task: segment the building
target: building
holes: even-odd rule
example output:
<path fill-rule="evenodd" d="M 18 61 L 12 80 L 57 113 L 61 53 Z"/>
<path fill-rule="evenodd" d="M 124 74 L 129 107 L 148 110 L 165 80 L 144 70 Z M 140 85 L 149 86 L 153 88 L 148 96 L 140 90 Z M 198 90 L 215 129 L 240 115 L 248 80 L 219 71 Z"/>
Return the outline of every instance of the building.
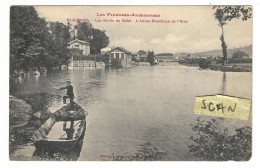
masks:
<path fill-rule="evenodd" d="M 144 50 L 139 50 L 138 53 L 138 57 L 141 63 L 142 62 L 147 62 L 147 60 L 148 52 L 142 51 Z"/>
<path fill-rule="evenodd" d="M 100 49 L 101 54 L 103 55 L 111 51 L 113 49 L 109 47 L 105 47 L 105 48 Z"/>
<path fill-rule="evenodd" d="M 110 56 L 110 60 L 109 58 L 110 62 L 112 59 L 116 59 L 121 60 L 123 68 L 124 67 L 132 66 L 132 63 L 131 59 L 132 57 L 131 52 L 121 47 L 117 47 L 115 48 L 109 52 Z"/>
<path fill-rule="evenodd" d="M 159 54 L 155 55 L 155 56 L 158 60 L 160 62 L 171 62 L 175 61 L 175 60 L 172 53 L 163 53 Z"/>
<path fill-rule="evenodd" d="M 89 65 L 88 63 L 84 63 L 86 62 L 85 58 L 89 55 L 90 55 L 90 43 L 77 39 L 74 40 L 68 43 L 68 47 L 70 50 L 70 54 L 71 52 L 72 57 L 68 66 L 68 68 L 79 67 L 84 67 L 85 65 L 85 64 Z"/>
<path fill-rule="evenodd" d="M 68 48 L 71 49 L 77 49 L 82 50 L 82 54 L 85 56 L 89 55 L 90 53 L 90 43 L 88 43 L 88 42 L 77 39 L 74 40 L 68 43 Z"/>

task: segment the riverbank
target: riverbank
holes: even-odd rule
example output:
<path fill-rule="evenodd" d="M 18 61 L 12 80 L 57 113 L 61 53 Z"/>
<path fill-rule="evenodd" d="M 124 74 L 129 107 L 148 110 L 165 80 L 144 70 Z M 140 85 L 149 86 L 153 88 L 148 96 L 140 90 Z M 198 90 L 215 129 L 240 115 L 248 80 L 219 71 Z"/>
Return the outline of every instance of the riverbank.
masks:
<path fill-rule="evenodd" d="M 9 97 L 9 154 L 10 160 L 21 160 L 19 159 L 25 160 L 32 155 L 31 149 L 28 156 L 25 150 L 32 146 L 31 136 L 49 117 L 51 114 L 48 108 L 55 101 L 61 98 L 58 96 L 45 93 L 34 93 L 36 94 L 18 95 L 12 96 L 11 94 Z M 35 160 L 30 158 L 29 160 Z"/>
<path fill-rule="evenodd" d="M 223 66 L 224 65 L 219 64 L 213 65 L 209 65 L 208 69 L 210 70 L 228 72 L 252 72 L 252 63 L 243 63 L 239 64 L 227 64 Z M 182 65 L 195 67 L 199 67 L 199 65 L 197 64 L 180 64 Z"/>
<path fill-rule="evenodd" d="M 225 66 L 219 65 L 210 65 L 209 68 L 211 70 L 219 71 L 234 72 L 252 72 L 252 64 L 250 63 L 247 63 L 243 64 L 226 64 Z"/>

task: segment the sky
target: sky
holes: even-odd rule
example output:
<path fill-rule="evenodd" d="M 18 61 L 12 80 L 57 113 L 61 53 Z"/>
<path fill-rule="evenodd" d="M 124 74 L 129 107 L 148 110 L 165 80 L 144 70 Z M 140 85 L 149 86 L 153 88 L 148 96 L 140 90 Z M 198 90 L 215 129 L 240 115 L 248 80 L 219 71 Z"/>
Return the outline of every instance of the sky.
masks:
<path fill-rule="evenodd" d="M 219 40 L 221 33 L 221 29 L 218 25 L 218 21 L 214 17 L 214 11 L 211 6 L 37 6 L 35 7 L 40 17 L 44 17 L 48 21 L 58 21 L 67 24 L 67 19 L 89 19 L 94 28 L 97 28 L 105 31 L 110 40 L 109 47 L 122 47 L 134 53 L 140 50 L 151 50 L 158 54 L 159 53 L 173 53 L 184 52 L 193 53 L 221 49 L 221 41 Z M 245 21 L 234 19 L 228 22 L 224 27 L 225 40 L 228 48 L 235 48 L 252 45 L 252 19 Z M 116 14 L 156 14 L 161 16 L 159 17 L 149 17 L 115 16 L 107 16 L 107 13 Z M 140 19 L 150 20 L 164 20 L 175 21 L 175 23 L 158 23 L 136 22 Z M 104 19 L 120 20 L 121 22 L 103 22 Z M 183 20 L 188 22 L 186 23 L 177 23 L 177 20 Z M 123 19 L 130 19 L 132 22 L 122 22 Z M 75 24 L 76 22 L 71 21 L 70 23 Z M 100 16 L 101 14 L 105 14 L 105 16 Z M 98 22 L 100 19 L 102 22 Z"/>

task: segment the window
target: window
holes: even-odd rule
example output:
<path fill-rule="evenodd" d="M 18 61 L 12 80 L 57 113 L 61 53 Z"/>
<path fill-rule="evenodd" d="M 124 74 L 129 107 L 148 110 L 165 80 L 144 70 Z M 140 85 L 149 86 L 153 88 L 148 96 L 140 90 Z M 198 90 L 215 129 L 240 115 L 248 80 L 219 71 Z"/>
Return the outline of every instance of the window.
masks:
<path fill-rule="evenodd" d="M 114 58 L 114 53 L 111 53 L 111 58 Z"/>
<path fill-rule="evenodd" d="M 116 53 L 116 59 L 119 59 L 119 53 Z"/>
<path fill-rule="evenodd" d="M 122 59 L 126 59 L 124 57 L 124 53 L 122 53 L 121 56 Z"/>

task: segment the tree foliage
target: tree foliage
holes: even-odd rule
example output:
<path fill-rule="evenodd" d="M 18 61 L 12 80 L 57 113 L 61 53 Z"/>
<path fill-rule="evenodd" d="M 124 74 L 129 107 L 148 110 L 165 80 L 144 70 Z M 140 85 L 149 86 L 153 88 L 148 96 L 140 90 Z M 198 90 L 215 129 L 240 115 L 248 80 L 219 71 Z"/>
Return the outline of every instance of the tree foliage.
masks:
<path fill-rule="evenodd" d="M 93 27 L 92 32 L 93 37 L 91 41 L 90 40 L 91 45 L 90 52 L 91 54 L 95 54 L 100 53 L 100 49 L 101 49 L 108 46 L 108 45 L 110 41 L 109 42 L 109 38 L 106 34 L 105 31 L 102 31 L 98 29 L 94 29 Z"/>
<path fill-rule="evenodd" d="M 207 69 L 209 67 L 210 61 L 206 59 L 200 59 L 199 62 L 199 68 L 203 69 Z"/>
<path fill-rule="evenodd" d="M 126 158 L 122 156 L 118 156 L 113 160 L 118 161 L 159 161 L 166 160 L 168 153 L 163 151 L 161 151 L 152 145 L 151 141 L 144 143 L 140 145 L 139 146 L 139 151 L 138 149 L 136 153 L 135 151 L 135 155 L 131 156 L 130 158 Z"/>
<path fill-rule="evenodd" d="M 90 52 L 92 54 L 96 54 L 100 53 L 100 49 L 108 46 L 109 42 L 109 38 L 106 34 L 104 30 L 101 30 L 93 28 L 92 24 L 88 22 L 78 22 L 75 28 L 77 31 L 77 38 L 81 40 L 87 41 L 91 43 Z"/>
<path fill-rule="evenodd" d="M 150 65 L 154 65 L 155 61 L 155 55 L 153 51 L 148 51 L 147 60 L 150 64 Z"/>
<path fill-rule="evenodd" d="M 70 40 L 69 28 L 65 25 L 63 23 L 55 22 L 50 22 L 49 33 L 47 37 L 46 35 L 45 42 L 46 42 L 45 45 L 48 54 L 44 57 L 44 60 L 41 60 L 42 64 L 49 69 L 51 69 L 54 67 L 62 65 L 67 65 L 71 56 L 69 49 L 67 48 L 67 44 Z"/>
<path fill-rule="evenodd" d="M 224 39 L 224 33 L 223 33 L 220 38 L 221 42 L 222 51 L 223 55 L 222 60 L 223 58 L 223 64 L 225 64 L 227 59 L 227 47 L 226 43 Z"/>
<path fill-rule="evenodd" d="M 146 142 L 148 143 L 145 143 L 141 145 L 140 146 L 139 144 L 140 148 L 137 153 L 136 152 L 134 157 L 133 155 L 133 160 L 146 161 L 159 161 L 164 160 L 167 155 L 167 152 L 165 152 L 159 151 L 155 146 L 154 148 L 151 142 Z"/>
<path fill-rule="evenodd" d="M 226 21 L 230 21 L 233 19 L 242 19 L 242 21 L 245 21 L 251 18 L 252 16 L 252 7 L 250 6 L 214 6 L 213 9 L 216 9 L 216 12 L 214 13 L 216 21 L 217 19 L 219 23 L 220 28 L 221 26 L 222 32 L 221 37 L 220 37 L 222 49 L 223 55 L 223 66 L 226 62 L 227 58 L 227 46 L 224 39 L 224 28 L 223 26 L 227 24 Z"/>
<path fill-rule="evenodd" d="M 10 75 L 12 76 L 16 75 L 21 71 L 25 73 L 30 71 L 41 70 L 42 67 L 49 69 L 59 66 L 63 64 L 67 64 L 70 57 L 69 52 L 66 47 L 67 43 L 70 39 L 69 29 L 64 24 L 57 22 L 53 22 L 48 24 L 44 19 L 39 17 L 36 11 L 33 6 L 12 6 L 10 9 Z"/>
<path fill-rule="evenodd" d="M 242 58 L 249 57 L 249 55 L 242 51 L 239 50 L 237 51 L 234 53 L 233 53 L 232 57 L 233 59 L 237 59 Z"/>
<path fill-rule="evenodd" d="M 62 23 L 56 22 L 46 22 L 44 18 L 40 18 L 37 13 L 33 6 L 12 6 L 10 9 L 10 76 L 15 76 L 22 72 L 22 73 L 26 73 L 37 70 L 41 71 L 42 67 L 44 69 L 46 68 L 50 70 L 54 68 L 57 68 L 64 64 L 67 65 L 71 57 L 71 53 L 67 47 L 68 42 L 73 39 L 70 36 L 71 26 L 69 22 L 67 26 Z M 77 37 L 81 40 L 87 41 L 91 43 L 91 53 L 94 54 L 100 53 L 100 49 L 107 46 L 109 43 L 109 38 L 106 36 L 105 31 L 98 30 L 93 28 L 91 24 L 87 22 L 78 22 L 74 29 L 78 30 L 77 31 Z"/>
<path fill-rule="evenodd" d="M 114 68 L 118 68 L 116 69 L 121 68 L 122 68 L 122 61 L 118 59 L 114 58 L 112 58 L 111 61 L 111 67 Z"/>
<path fill-rule="evenodd" d="M 198 134 L 194 137 L 193 135 L 189 138 L 193 141 L 193 145 L 189 145 L 189 151 L 192 155 L 201 160 L 213 160 L 217 161 L 230 160 L 242 161 L 249 160 L 252 154 L 252 129 L 248 126 L 236 129 L 234 134 L 230 135 L 227 128 L 223 130 L 219 129 L 219 122 L 215 119 L 211 119 L 210 121 L 200 120 L 200 118 L 197 118 L 197 122 L 195 125 L 191 125 L 193 130 Z"/>
<path fill-rule="evenodd" d="M 44 38 L 47 32 L 48 33 L 45 20 L 38 17 L 38 14 L 32 6 L 23 7 L 19 6 L 13 6 L 9 9 L 11 10 L 10 15 L 10 73 L 11 75 L 18 71 L 23 70 L 21 71 L 27 72 L 34 69 L 39 68 L 39 61 L 40 57 L 44 56 L 45 52 L 44 47 Z"/>
<path fill-rule="evenodd" d="M 214 6 L 213 9 L 218 9 L 216 10 L 221 9 L 219 10 L 223 11 L 223 21 L 230 21 L 235 18 L 240 19 L 242 19 L 242 21 L 245 21 L 251 18 L 252 18 L 252 7 L 250 6 Z"/>
<path fill-rule="evenodd" d="M 223 55 L 223 66 L 226 62 L 227 56 L 227 46 L 224 39 L 224 30 L 223 26 L 227 23 L 224 20 L 224 11 L 221 9 L 217 9 L 215 13 L 215 18 L 218 20 L 219 24 L 220 28 L 221 26 L 222 32 L 221 37 L 220 37 L 222 49 Z"/>
<path fill-rule="evenodd" d="M 93 27 L 91 23 L 87 22 L 77 22 L 77 25 L 74 26 L 74 30 L 75 29 L 77 33 L 76 35 L 79 40 L 87 41 L 90 42 L 92 38 L 92 33 L 93 35 L 92 31 Z"/>

